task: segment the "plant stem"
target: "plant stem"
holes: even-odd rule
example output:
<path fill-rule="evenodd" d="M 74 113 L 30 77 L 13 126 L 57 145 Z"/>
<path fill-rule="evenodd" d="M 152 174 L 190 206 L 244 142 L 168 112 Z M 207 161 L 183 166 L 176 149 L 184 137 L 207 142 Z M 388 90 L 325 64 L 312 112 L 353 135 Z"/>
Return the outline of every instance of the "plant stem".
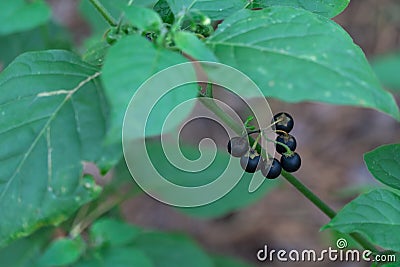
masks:
<path fill-rule="evenodd" d="M 105 200 L 100 203 L 95 209 L 88 213 L 89 207 L 88 203 L 83 209 L 83 211 L 79 211 L 77 216 L 73 223 L 72 229 L 70 230 L 69 235 L 70 237 L 74 238 L 80 234 L 88 227 L 97 219 L 104 214 L 110 210 L 124 201 L 128 199 L 138 192 L 130 190 L 128 192 L 121 194 L 122 188 L 119 188 L 118 193 L 113 194 Z"/>
<path fill-rule="evenodd" d="M 206 107 L 222 120 L 225 124 L 233 130 L 236 134 L 241 135 L 242 133 L 243 128 L 231 117 L 222 110 L 214 101 L 214 99 L 207 97 L 200 97 L 199 99 L 204 106 Z"/>
<path fill-rule="evenodd" d="M 326 215 L 331 219 L 336 216 L 336 212 L 330 207 L 292 174 L 282 170 L 282 176 L 290 183 L 302 194 L 308 199 L 319 209 Z M 235 132 L 239 135 L 243 134 L 242 133 L 242 127 L 231 117 L 227 114 L 215 103 L 213 98 L 207 97 L 199 97 L 199 99 L 204 105 L 224 122 L 228 126 Z M 358 233 L 353 233 L 348 235 L 355 240 L 363 249 L 367 249 L 371 251 L 376 253 L 378 250 L 371 243 Z M 255 149 L 261 154 L 262 148 L 253 138 L 249 136 L 249 140 L 251 145 L 257 144 Z M 209 95 L 209 91 L 207 95 Z"/>
<path fill-rule="evenodd" d="M 114 27 L 117 26 L 117 22 L 104 6 L 101 4 L 99 0 L 89 0 L 91 3 L 96 9 L 103 17 L 106 20 L 109 25 Z"/>
<path fill-rule="evenodd" d="M 331 208 L 317 196 L 307 187 L 302 183 L 293 175 L 283 170 L 282 171 L 281 175 L 299 191 L 316 206 L 325 214 L 331 219 L 336 216 L 336 212 Z"/>

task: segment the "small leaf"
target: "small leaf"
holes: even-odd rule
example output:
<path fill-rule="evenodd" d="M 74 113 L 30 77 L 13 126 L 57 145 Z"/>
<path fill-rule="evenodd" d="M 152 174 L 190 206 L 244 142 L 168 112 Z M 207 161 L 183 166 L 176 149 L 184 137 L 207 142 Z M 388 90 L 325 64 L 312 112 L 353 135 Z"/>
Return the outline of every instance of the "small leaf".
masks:
<path fill-rule="evenodd" d="M 68 218 L 77 208 L 98 196 L 101 188 L 94 184 L 92 177 L 82 177 L 83 161 L 100 162 L 104 164 L 117 160 L 104 152 L 108 149 L 102 145 L 107 125 L 108 110 L 100 84 L 96 78 L 99 74 L 98 69 L 84 62 L 76 55 L 68 51 L 52 50 L 48 51 L 26 53 L 14 60 L 0 75 L 0 145 L 2 149 L 0 153 L 0 208 L 2 216 L 0 223 L 0 246 L 11 240 L 28 235 L 37 229 L 46 225 L 58 224 Z"/>
<path fill-rule="evenodd" d="M 38 260 L 39 264 L 44 267 L 61 266 L 72 264 L 77 261 L 84 251 L 86 246 L 85 242 L 79 237 L 75 239 L 65 238 L 61 238 L 57 239 L 51 243 L 42 256 Z"/>
<path fill-rule="evenodd" d="M 393 144 L 381 146 L 372 151 L 369 152 L 364 155 L 364 159 L 368 169 L 375 178 L 384 184 L 394 188 L 400 190 L 400 144 Z"/>
<path fill-rule="evenodd" d="M 255 0 L 252 5 L 255 7 L 259 7 L 263 8 L 273 6 L 289 6 L 304 9 L 323 16 L 330 18 L 334 17 L 341 13 L 348 5 L 350 2 L 350 0 L 315 0 L 311 1 L 307 0 Z"/>
<path fill-rule="evenodd" d="M 393 90 L 400 91 L 400 79 L 399 75 L 400 65 L 400 52 L 384 55 L 374 58 L 371 63 L 374 70 L 378 77 L 385 87 Z"/>
<path fill-rule="evenodd" d="M 136 248 L 144 252 L 153 263 L 155 267 L 175 267 L 179 266 L 202 267 L 214 267 L 214 266 L 211 260 L 197 244 L 189 238 L 180 234 L 173 234 L 157 232 L 142 233 L 135 241 L 133 245 Z"/>
<path fill-rule="evenodd" d="M 144 31 L 150 31 L 159 32 L 162 26 L 162 20 L 158 14 L 159 13 L 157 13 L 151 9 L 146 8 L 132 5 L 125 8 L 125 14 L 127 18 L 132 24 L 134 26 L 138 28 L 139 30 Z"/>
<path fill-rule="evenodd" d="M 383 189 L 378 189 L 362 195 L 361 195 L 349 203 L 326 225 L 322 229 L 332 228 L 340 232 L 347 233 L 351 233 L 356 232 L 364 235 L 372 242 L 386 249 L 400 251 L 400 235 L 398 234 L 400 231 L 400 196 L 397 194 L 391 191 Z"/>
<path fill-rule="evenodd" d="M 274 6 L 268 9 L 258 10 L 244 10 L 236 13 L 220 24 L 216 32 L 208 39 L 207 43 L 221 63 L 227 64 L 240 70 L 253 79 L 267 97 L 274 97 L 288 102 L 311 101 L 317 101 L 340 105 L 349 105 L 374 108 L 390 115 L 400 121 L 400 115 L 399 110 L 393 96 L 382 88 L 360 48 L 354 44 L 350 36 L 338 25 L 327 18 L 317 15 L 305 10 L 290 7 Z"/>
<path fill-rule="evenodd" d="M 174 39 L 176 47 L 192 57 L 196 60 L 217 62 L 216 58 L 212 51 L 200 40 L 192 33 L 184 31 L 179 31 L 174 34 Z"/>
<path fill-rule="evenodd" d="M 0 35 L 5 35 L 24 31 L 32 29 L 47 22 L 51 16 L 51 11 L 48 5 L 44 1 L 40 0 L 29 1 L 21 0 L 15 0 L 11 1 L 0 1 Z"/>
<path fill-rule="evenodd" d="M 175 16 L 179 15 L 183 11 L 199 11 L 203 13 L 213 20 L 220 20 L 225 18 L 239 10 L 244 8 L 248 2 L 245 0 L 217 0 L 219 1 L 211 0 L 167 0 L 171 9 Z"/>
<path fill-rule="evenodd" d="M 95 222 L 90 229 L 90 236 L 93 242 L 96 244 L 108 243 L 113 246 L 120 246 L 125 245 L 131 243 L 136 236 L 141 232 L 137 227 L 128 224 L 122 221 L 106 218 L 108 219 L 101 219 Z"/>

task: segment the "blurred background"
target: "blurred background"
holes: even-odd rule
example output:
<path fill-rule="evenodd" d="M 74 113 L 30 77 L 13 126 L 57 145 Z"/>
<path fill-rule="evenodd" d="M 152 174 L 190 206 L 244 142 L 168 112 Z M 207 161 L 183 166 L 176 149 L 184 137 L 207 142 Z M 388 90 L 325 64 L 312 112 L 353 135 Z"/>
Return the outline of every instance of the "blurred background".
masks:
<path fill-rule="evenodd" d="M 148 228 L 171 231 L 182 231 L 190 233 L 208 252 L 236 256 L 262 266 L 283 266 L 283 262 L 259 263 L 256 258 L 256 252 L 266 244 L 271 249 L 314 249 L 321 250 L 334 245 L 338 236 L 330 232 L 319 232 L 320 227 L 328 222 L 328 218 L 311 204 L 287 182 L 283 181 L 279 186 L 256 203 L 218 219 L 207 220 L 190 217 L 143 194 L 123 203 L 122 208 L 123 216 L 130 222 Z M 281 111 L 289 112 L 296 119 L 293 134 L 297 139 L 299 152 L 302 156 L 303 165 L 297 176 L 317 194 L 337 210 L 361 192 L 377 185 L 363 163 L 363 154 L 383 144 L 400 142 L 400 124 L 388 116 L 373 110 L 358 108 L 333 106 L 322 104 L 308 103 L 290 104 L 271 99 L 269 100 L 273 113 Z M 370 59 L 400 49 L 400 0 L 353 0 L 347 9 L 334 20 L 345 28 Z M 64 35 L 69 35 L 74 43 L 83 47 L 91 33 L 89 26 L 79 13 L 79 0 L 53 0 L 48 2 L 52 5 L 54 20 L 67 28 L 67 33 L 54 27 L 54 35 L 62 40 Z M 12 51 L 20 52 L 24 44 L 14 43 L 10 40 L 0 40 L 0 47 L 5 46 L 10 52 L 0 57 L 0 69 L 16 56 Z M 363 266 L 359 263 L 285 263 L 289 266 Z M 61 41 L 54 46 L 62 48 L 70 45 Z M 185 137 L 189 139 L 200 133 L 194 132 Z M 395 94 L 399 104 L 400 96 Z M 237 108 L 242 108 L 238 101 Z"/>

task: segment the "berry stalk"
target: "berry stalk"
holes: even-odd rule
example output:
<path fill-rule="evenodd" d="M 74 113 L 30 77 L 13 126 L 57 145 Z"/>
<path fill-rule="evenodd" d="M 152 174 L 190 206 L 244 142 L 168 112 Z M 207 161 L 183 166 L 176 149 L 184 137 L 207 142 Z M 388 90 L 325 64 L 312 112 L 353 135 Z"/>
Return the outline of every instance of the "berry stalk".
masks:
<path fill-rule="evenodd" d="M 91 3 L 102 16 L 107 22 L 110 26 L 114 27 L 117 26 L 118 23 L 117 22 L 105 7 L 101 4 L 99 0 L 89 0 Z"/>

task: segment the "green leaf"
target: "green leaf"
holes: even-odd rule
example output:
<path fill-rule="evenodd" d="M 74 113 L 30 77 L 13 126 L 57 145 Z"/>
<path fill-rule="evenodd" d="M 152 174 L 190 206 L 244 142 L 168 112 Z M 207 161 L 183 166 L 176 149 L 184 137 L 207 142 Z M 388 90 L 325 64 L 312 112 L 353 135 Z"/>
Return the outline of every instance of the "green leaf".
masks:
<path fill-rule="evenodd" d="M 37 267 L 37 260 L 41 254 L 42 249 L 50 237 L 51 231 L 48 231 L 48 229 L 42 229 L 33 234 L 26 238 L 20 239 L 13 242 L 5 248 L 0 249 L 0 261 L 3 266 L 24 267 Z"/>
<path fill-rule="evenodd" d="M 151 31 L 158 32 L 161 30 L 162 24 L 163 23 L 161 18 L 158 14 L 158 13 L 150 9 L 138 6 L 136 6 L 132 5 L 125 8 L 125 14 L 127 19 L 131 22 L 133 26 L 137 27 L 139 30 L 144 31 Z"/>
<path fill-rule="evenodd" d="M 243 10 L 225 20 L 207 42 L 221 63 L 227 64 L 240 70 L 253 79 L 267 97 L 274 97 L 288 102 L 315 101 L 341 105 L 349 105 L 374 108 L 390 115 L 400 121 L 400 114 L 393 96 L 388 92 L 382 89 L 380 84 L 370 67 L 361 49 L 354 44 L 350 36 L 339 26 L 327 18 L 317 15 L 305 10 L 289 7 L 274 6 L 270 8 L 261 10 Z"/>
<path fill-rule="evenodd" d="M 102 144 L 105 135 L 108 111 L 100 84 L 96 78 L 99 74 L 98 69 L 83 62 L 78 56 L 66 51 L 52 50 L 40 52 L 32 52 L 21 55 L 0 74 L 0 145 L 2 149 L 0 153 L 0 208 L 2 215 L 0 222 L 0 245 L 3 245 L 10 240 L 27 235 L 44 225 L 57 224 L 68 218 L 77 208 L 98 196 L 100 188 L 95 185 L 91 177 L 82 177 L 82 162 L 87 161 L 107 163 L 110 159 L 106 148 Z"/>
<path fill-rule="evenodd" d="M 204 14 L 208 16 L 211 20 L 219 20 L 224 19 L 230 15 L 241 9 L 242 9 L 246 6 L 247 2 L 246 0 L 217 0 L 219 1 L 211 0 L 167 0 L 168 3 L 173 13 L 177 16 L 180 12 L 184 11 L 199 11 Z"/>
<path fill-rule="evenodd" d="M 381 146 L 372 151 L 369 152 L 364 155 L 364 159 L 368 169 L 375 178 L 384 184 L 394 188 L 400 190 L 400 144 L 393 144 Z"/>
<path fill-rule="evenodd" d="M 79 237 L 75 239 L 65 238 L 59 238 L 52 242 L 43 254 L 38 260 L 39 264 L 44 267 L 61 266 L 68 265 L 73 263 L 77 261 L 84 251 L 86 247 L 86 245 L 82 238 Z"/>
<path fill-rule="evenodd" d="M 1 65 L 6 66 L 19 55 L 25 52 L 49 49 L 71 49 L 72 45 L 72 40 L 66 29 L 52 22 L 41 27 L 19 33 L 9 34 L 11 35 L 0 36 L 0 68 L 1 70 Z"/>
<path fill-rule="evenodd" d="M 115 45 L 110 48 L 105 60 L 102 77 L 105 87 L 105 91 L 111 106 L 111 124 L 107 139 L 110 142 L 117 142 L 121 140 L 121 136 L 123 120 L 129 102 L 133 95 L 144 82 L 154 74 L 168 67 L 188 61 L 184 57 L 176 53 L 160 48 L 156 47 L 146 39 L 140 36 L 133 35 L 124 38 Z M 197 93 L 197 88 L 195 84 L 189 84 L 174 90 L 159 101 L 152 111 L 152 115 L 148 120 L 146 131 L 146 135 L 157 135 L 160 133 L 167 114 L 176 106 L 186 100 L 195 97 Z M 148 92 L 142 94 L 144 98 L 137 104 L 146 106 L 152 99 L 147 96 L 158 94 L 161 88 L 150 88 Z M 141 107 L 137 106 L 136 109 L 139 113 L 134 115 L 139 120 L 147 118 L 147 114 L 140 114 Z M 170 73 L 169 79 L 172 81 L 179 79 L 181 73 Z M 132 134 L 142 135 L 141 131 L 133 131 Z M 176 119 L 176 126 L 180 123 L 180 119 Z M 195 81 L 195 75 L 193 70 L 193 81 Z"/>
<path fill-rule="evenodd" d="M 113 246 L 121 246 L 130 243 L 140 232 L 140 230 L 134 226 L 121 221 L 113 219 L 107 218 L 105 219 L 101 219 L 95 222 L 90 229 L 90 236 L 92 241 L 96 244 L 108 243 Z"/>
<path fill-rule="evenodd" d="M 400 79 L 399 75 L 400 63 L 400 52 L 389 54 L 374 58 L 371 63 L 374 70 L 378 77 L 385 87 L 398 91 L 400 91 Z"/>
<path fill-rule="evenodd" d="M 40 0 L 29 1 L 21 0 L 15 0 L 11 1 L 0 1 L 0 35 L 5 35 L 19 32 L 32 29 L 47 22 L 51 16 L 51 11 L 48 5 L 44 1 Z"/>
<path fill-rule="evenodd" d="M 179 234 L 173 234 L 157 232 L 148 232 L 140 235 L 134 242 L 134 247 L 144 252 L 154 264 L 154 267 L 174 267 L 179 266 L 202 267 L 214 267 L 214 266 L 211 260 L 194 241 L 183 235 Z"/>
<path fill-rule="evenodd" d="M 88 258 L 81 259 L 78 263 L 74 264 L 73 267 L 125 267 L 129 266 L 136 267 L 153 267 L 152 263 L 146 255 L 142 252 L 136 249 L 129 247 L 111 247 L 102 250 L 97 254 L 92 255 Z"/>
<path fill-rule="evenodd" d="M 214 267 L 252 267 L 253 265 L 231 258 L 220 256 L 214 256 L 213 259 L 214 263 Z"/>
<path fill-rule="evenodd" d="M 356 232 L 364 235 L 372 242 L 386 249 L 400 251 L 400 237 L 398 234 L 400 231 L 400 196 L 397 194 L 391 191 L 383 189 L 378 189 L 362 195 L 361 195 L 349 203 L 326 225 L 322 229 L 332 228 L 344 233 L 351 233 Z"/>
<path fill-rule="evenodd" d="M 304 9 L 323 16 L 330 18 L 334 17 L 341 13 L 347 7 L 351 0 L 315 0 L 311 1 L 307 0 L 255 0 L 252 5 L 255 7 L 259 7 L 264 8 L 272 6 L 289 6 Z"/>
<path fill-rule="evenodd" d="M 218 61 L 212 51 L 200 40 L 192 33 L 184 31 L 179 31 L 174 34 L 174 40 L 176 47 L 192 57 L 197 60 L 217 62 Z"/>

